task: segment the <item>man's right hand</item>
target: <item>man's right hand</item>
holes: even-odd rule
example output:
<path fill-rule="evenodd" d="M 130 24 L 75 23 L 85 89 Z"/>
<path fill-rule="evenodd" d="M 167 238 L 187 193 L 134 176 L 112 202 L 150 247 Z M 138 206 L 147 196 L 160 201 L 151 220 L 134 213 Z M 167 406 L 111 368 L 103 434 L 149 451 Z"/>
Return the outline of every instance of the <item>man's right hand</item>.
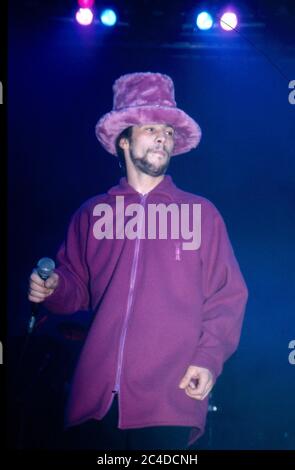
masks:
<path fill-rule="evenodd" d="M 56 272 L 51 274 L 46 281 L 42 280 L 35 270 L 33 271 L 30 277 L 29 289 L 28 294 L 28 298 L 31 302 L 38 303 L 42 302 L 50 295 L 54 292 L 58 285 L 59 281 L 59 276 Z"/>

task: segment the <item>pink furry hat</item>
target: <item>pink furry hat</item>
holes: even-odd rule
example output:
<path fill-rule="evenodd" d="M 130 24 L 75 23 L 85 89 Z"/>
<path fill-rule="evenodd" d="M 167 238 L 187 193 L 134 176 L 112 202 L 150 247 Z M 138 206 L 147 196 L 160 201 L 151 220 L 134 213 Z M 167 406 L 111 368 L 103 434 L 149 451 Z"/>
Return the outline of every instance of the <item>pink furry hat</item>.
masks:
<path fill-rule="evenodd" d="M 201 130 L 198 124 L 182 110 L 176 107 L 173 82 L 169 76 L 163 74 L 147 72 L 148 73 L 135 73 L 123 75 L 116 80 L 113 86 L 114 97 L 113 104 L 113 110 L 102 117 L 98 122 L 95 128 L 95 132 L 98 139 L 104 148 L 110 153 L 117 157 L 115 143 L 117 138 L 123 130 L 133 125 L 156 124 L 167 124 L 172 126 L 175 131 L 175 143 L 172 155 L 178 155 L 189 151 L 198 146 L 201 136 Z"/>

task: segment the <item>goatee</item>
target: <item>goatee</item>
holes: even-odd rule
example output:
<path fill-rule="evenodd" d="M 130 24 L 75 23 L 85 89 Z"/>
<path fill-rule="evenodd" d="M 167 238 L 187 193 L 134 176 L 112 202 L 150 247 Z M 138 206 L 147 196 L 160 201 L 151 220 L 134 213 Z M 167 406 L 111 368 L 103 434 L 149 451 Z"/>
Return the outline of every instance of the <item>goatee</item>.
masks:
<path fill-rule="evenodd" d="M 142 158 L 138 158 L 134 156 L 132 152 L 130 152 L 130 156 L 132 161 L 136 167 L 142 171 L 144 173 L 154 177 L 159 176 L 160 176 L 166 173 L 168 167 L 170 162 L 170 155 L 167 159 L 162 165 L 158 166 L 157 166 L 150 162 L 148 160 L 147 154 Z"/>

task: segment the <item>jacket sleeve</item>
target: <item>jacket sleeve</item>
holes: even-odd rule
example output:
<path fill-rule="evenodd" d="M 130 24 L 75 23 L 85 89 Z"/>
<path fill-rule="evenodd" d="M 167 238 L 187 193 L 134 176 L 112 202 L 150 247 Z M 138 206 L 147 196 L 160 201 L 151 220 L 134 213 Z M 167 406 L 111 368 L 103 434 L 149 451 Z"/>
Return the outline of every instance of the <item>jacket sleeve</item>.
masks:
<path fill-rule="evenodd" d="M 84 209 L 80 208 L 71 219 L 66 238 L 59 250 L 57 256 L 57 267 L 55 271 L 59 276 L 59 284 L 55 291 L 44 302 L 45 307 L 49 310 L 55 313 L 73 313 L 80 310 L 88 310 L 90 298 L 89 293 L 89 273 L 86 258 L 86 251 L 89 226 L 89 219 L 88 214 Z"/>
<path fill-rule="evenodd" d="M 236 349 L 239 342 L 241 330 L 248 293 L 246 286 L 232 248 L 223 219 L 215 207 L 210 205 L 202 220 L 201 258 L 202 268 L 202 279 L 203 301 L 201 335 L 196 349 L 193 356 L 192 364 L 209 369 L 213 373 L 214 382 L 222 371 L 223 364 Z"/>

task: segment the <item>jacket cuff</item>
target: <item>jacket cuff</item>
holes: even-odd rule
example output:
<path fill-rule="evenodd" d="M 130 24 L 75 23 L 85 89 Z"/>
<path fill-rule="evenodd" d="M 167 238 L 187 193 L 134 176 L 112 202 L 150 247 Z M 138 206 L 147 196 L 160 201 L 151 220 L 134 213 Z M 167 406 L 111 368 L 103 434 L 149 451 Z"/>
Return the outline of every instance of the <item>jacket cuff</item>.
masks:
<path fill-rule="evenodd" d="M 66 283 L 64 278 L 61 272 L 57 269 L 55 271 L 59 276 L 59 280 L 58 285 L 54 292 L 45 299 L 43 305 L 49 310 L 50 310 L 54 312 L 58 312 L 61 301 L 62 301 L 65 290 Z"/>
<path fill-rule="evenodd" d="M 208 369 L 212 374 L 213 378 L 213 382 L 215 383 L 218 377 L 221 373 L 222 371 L 223 365 L 218 362 L 220 361 L 218 361 L 204 351 L 200 350 L 198 350 L 194 355 L 192 359 L 191 364 L 196 366 Z"/>

